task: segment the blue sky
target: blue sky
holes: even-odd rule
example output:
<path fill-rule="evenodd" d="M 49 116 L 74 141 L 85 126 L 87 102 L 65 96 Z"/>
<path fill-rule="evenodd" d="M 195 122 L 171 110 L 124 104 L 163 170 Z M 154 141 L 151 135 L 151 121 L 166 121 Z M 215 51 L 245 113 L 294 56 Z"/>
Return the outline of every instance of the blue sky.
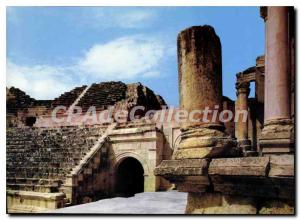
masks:
<path fill-rule="evenodd" d="M 39 99 L 52 99 L 76 86 L 110 80 L 120 80 L 127 83 L 140 82 L 152 89 L 156 93 L 162 95 L 169 105 L 178 106 L 178 79 L 176 43 L 177 34 L 182 30 L 190 26 L 207 24 L 213 26 L 221 40 L 222 48 L 223 76 L 223 94 L 235 100 L 235 74 L 255 64 L 256 57 L 264 53 L 264 24 L 259 14 L 259 7 L 7 7 L 7 86 L 17 86 L 33 97 Z"/>

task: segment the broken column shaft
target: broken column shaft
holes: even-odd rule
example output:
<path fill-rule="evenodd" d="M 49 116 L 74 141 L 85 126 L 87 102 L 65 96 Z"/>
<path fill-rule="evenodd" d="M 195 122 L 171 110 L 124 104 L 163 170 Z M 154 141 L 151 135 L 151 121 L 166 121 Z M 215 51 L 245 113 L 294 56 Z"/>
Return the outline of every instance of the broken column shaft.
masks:
<path fill-rule="evenodd" d="M 179 146 L 173 155 L 175 159 L 190 158 L 201 158 L 218 156 L 224 153 L 231 147 L 234 146 L 234 142 L 224 132 L 224 126 L 219 120 L 218 114 L 222 109 L 222 74 L 221 45 L 220 40 L 211 26 L 195 26 L 182 31 L 177 38 L 178 48 L 179 87 L 180 93 L 180 109 L 189 111 L 190 115 L 192 111 L 202 111 L 202 113 L 198 113 L 194 118 L 181 124 L 181 141 Z M 209 110 L 205 116 L 205 108 Z"/>

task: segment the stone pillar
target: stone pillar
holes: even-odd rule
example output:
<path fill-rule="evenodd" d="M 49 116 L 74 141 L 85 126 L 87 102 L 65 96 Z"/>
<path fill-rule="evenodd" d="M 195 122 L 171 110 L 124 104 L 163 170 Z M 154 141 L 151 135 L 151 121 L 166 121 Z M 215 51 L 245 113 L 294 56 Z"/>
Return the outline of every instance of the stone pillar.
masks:
<path fill-rule="evenodd" d="M 264 16 L 266 27 L 266 48 L 265 83 L 265 99 L 264 126 L 260 141 L 260 146 L 263 154 L 274 153 L 288 153 L 293 151 L 294 140 L 293 135 L 293 127 L 291 119 L 291 80 L 289 48 L 289 22 L 288 7 L 267 7 Z"/>
<path fill-rule="evenodd" d="M 236 137 L 238 142 L 238 146 L 242 149 L 243 153 L 245 154 L 250 151 L 251 151 L 251 142 L 248 138 L 248 98 L 250 91 L 250 83 L 248 82 L 244 82 L 240 83 L 236 84 L 237 93 L 236 110 L 235 114 L 238 114 L 238 120 L 236 123 L 236 128 L 235 126 L 236 132 Z"/>
<path fill-rule="evenodd" d="M 177 41 L 178 47 L 179 88 L 180 96 L 180 108 L 189 112 L 202 110 L 193 119 L 181 124 L 181 141 L 178 148 L 173 155 L 174 159 L 193 158 L 202 158 L 219 156 L 229 152 L 229 148 L 233 147 L 235 143 L 228 135 L 224 133 L 224 125 L 219 121 L 218 117 L 219 113 L 222 109 L 222 78 L 221 43 L 213 28 L 209 26 L 194 26 L 179 33 Z M 213 113 L 216 108 L 218 110 Z M 206 114 L 204 109 L 207 109 Z"/>

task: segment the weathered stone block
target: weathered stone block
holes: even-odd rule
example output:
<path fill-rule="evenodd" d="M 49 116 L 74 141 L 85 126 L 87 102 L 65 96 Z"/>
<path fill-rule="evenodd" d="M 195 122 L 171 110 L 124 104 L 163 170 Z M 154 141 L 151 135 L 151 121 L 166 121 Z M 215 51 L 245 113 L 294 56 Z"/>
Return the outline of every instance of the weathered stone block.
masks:
<path fill-rule="evenodd" d="M 240 158 L 234 158 L 214 159 L 212 160 L 209 167 L 209 175 L 232 176 L 263 176 L 263 177 L 267 175 L 269 162 L 269 157 L 244 157 Z"/>
<path fill-rule="evenodd" d="M 279 177 L 277 178 L 284 177 L 294 177 L 294 165 L 295 167 L 294 160 L 294 155 L 279 155 L 277 156 L 274 155 L 270 156 L 270 168 L 269 177 Z"/>
<path fill-rule="evenodd" d="M 290 201 L 271 200 L 265 201 L 262 205 L 261 209 L 259 210 L 259 214 L 271 215 L 275 215 L 282 214 L 291 215 L 295 214 L 294 205 L 294 203 Z"/>
<path fill-rule="evenodd" d="M 254 199 L 249 197 L 231 196 L 225 196 L 220 193 L 188 193 L 188 202 L 186 210 L 186 214 L 256 214 L 257 211 L 255 201 Z"/>
<path fill-rule="evenodd" d="M 65 205 L 65 194 L 63 193 L 48 193 L 32 192 L 20 191 L 8 190 L 7 193 L 7 212 L 10 213 L 19 213 L 44 212 L 46 211 L 64 207 Z"/>
<path fill-rule="evenodd" d="M 179 191 L 188 192 L 205 192 L 209 186 L 210 182 L 207 173 L 208 169 L 209 159 L 184 159 L 180 160 L 164 160 L 154 171 L 155 176 L 161 176 L 173 183 L 175 183 Z"/>
<path fill-rule="evenodd" d="M 170 176 L 196 176 L 207 175 L 208 164 L 209 160 L 207 159 L 183 159 L 181 160 L 165 160 L 154 170 L 154 174 L 158 176 L 165 176 L 163 177 Z"/>

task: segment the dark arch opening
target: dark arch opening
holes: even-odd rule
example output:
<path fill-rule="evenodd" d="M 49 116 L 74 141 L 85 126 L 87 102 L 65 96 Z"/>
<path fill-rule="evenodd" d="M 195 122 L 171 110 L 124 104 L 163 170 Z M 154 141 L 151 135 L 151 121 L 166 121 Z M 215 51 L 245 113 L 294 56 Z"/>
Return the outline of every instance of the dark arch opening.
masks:
<path fill-rule="evenodd" d="M 134 194 L 139 193 L 144 191 L 144 171 L 142 166 L 140 162 L 134 158 L 131 157 L 127 157 L 129 158 L 124 159 L 119 165 L 116 171 L 116 195 L 118 196 L 127 197 L 134 196 Z"/>
<path fill-rule="evenodd" d="M 34 125 L 36 121 L 36 117 L 27 117 L 25 122 L 26 126 L 32 127 Z"/>

